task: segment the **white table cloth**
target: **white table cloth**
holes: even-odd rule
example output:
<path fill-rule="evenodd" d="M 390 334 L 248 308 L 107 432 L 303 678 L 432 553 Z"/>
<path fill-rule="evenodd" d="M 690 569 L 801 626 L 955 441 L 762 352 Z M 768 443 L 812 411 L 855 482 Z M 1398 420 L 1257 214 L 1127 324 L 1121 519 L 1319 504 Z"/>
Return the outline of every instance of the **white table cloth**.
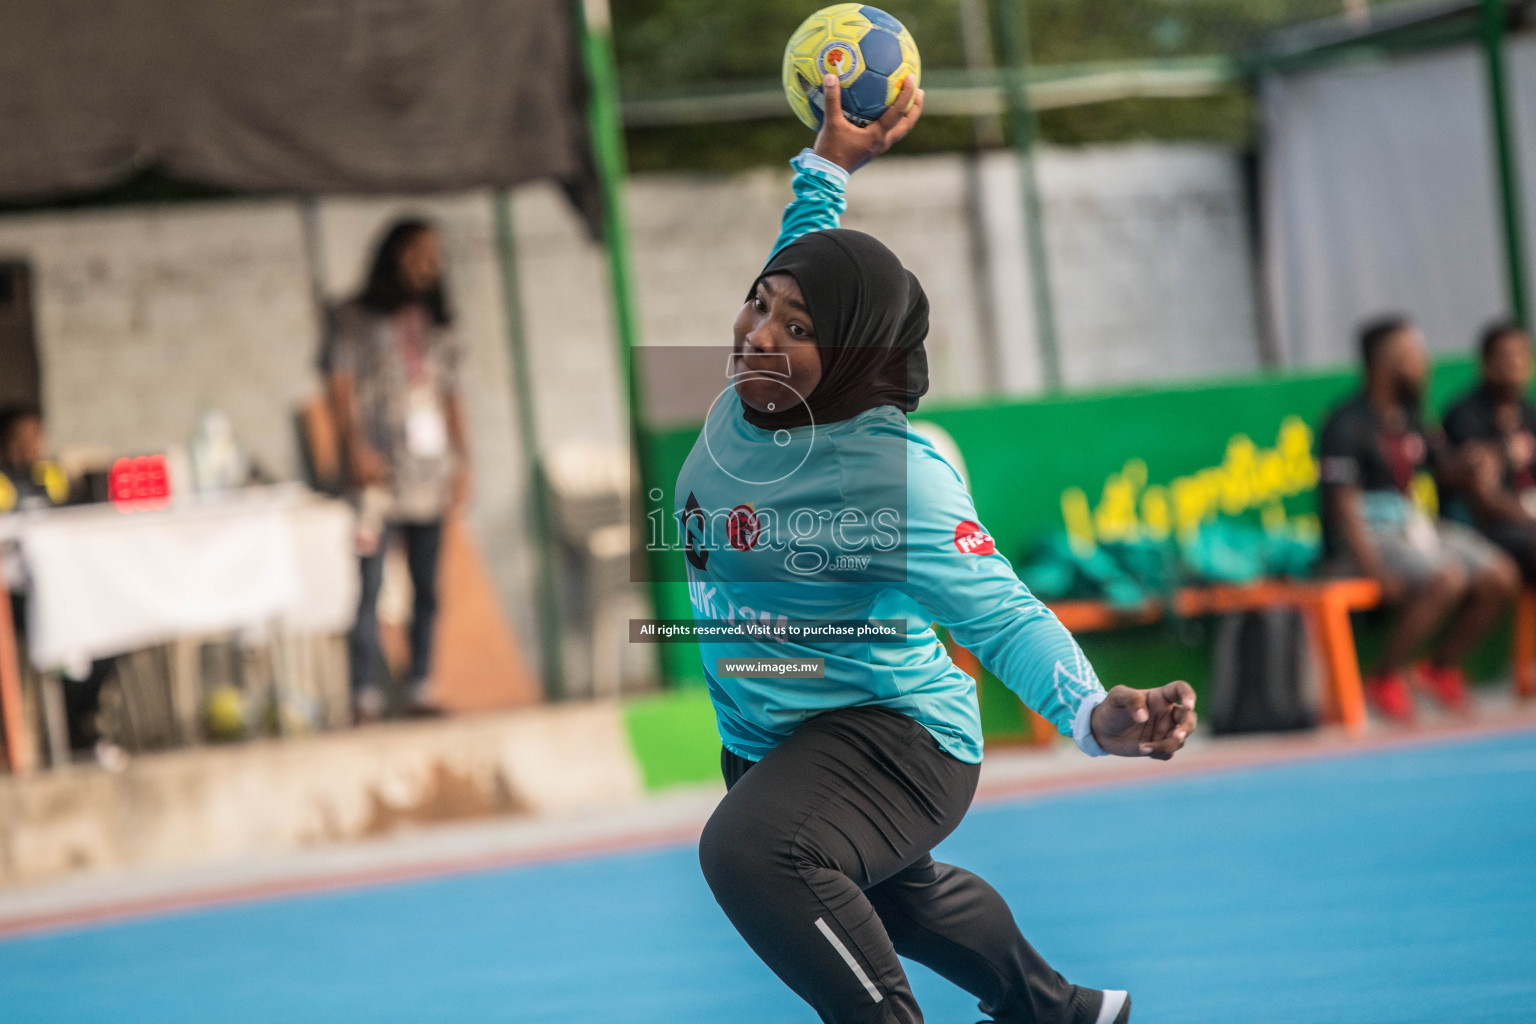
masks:
<path fill-rule="evenodd" d="M 342 502 L 321 498 L 298 486 L 250 489 L 162 509 L 126 510 L 110 506 L 87 506 L 5 517 L 0 531 L 15 539 L 32 583 L 28 604 L 28 645 L 33 666 L 46 671 L 187 636 L 278 626 L 294 633 L 335 633 L 347 629 L 355 612 L 358 585 L 351 510 Z"/>

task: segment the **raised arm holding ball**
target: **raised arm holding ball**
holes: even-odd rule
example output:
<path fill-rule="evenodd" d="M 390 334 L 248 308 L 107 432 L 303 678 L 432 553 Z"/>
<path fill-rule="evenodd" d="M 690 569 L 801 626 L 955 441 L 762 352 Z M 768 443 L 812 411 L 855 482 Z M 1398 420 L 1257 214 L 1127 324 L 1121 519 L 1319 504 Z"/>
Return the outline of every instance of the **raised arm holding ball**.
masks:
<path fill-rule="evenodd" d="M 999 1024 L 1126 1024 L 1129 995 L 1070 984 L 1027 943 L 1002 897 L 974 873 L 935 861 L 929 852 L 960 823 L 976 789 L 983 745 L 974 682 L 951 662 L 930 624 L 939 622 L 1021 698 L 1089 753 L 1171 759 L 1196 725 L 1194 692 L 1182 681 L 1143 691 L 1119 685 L 1106 693 L 1071 634 L 1020 582 L 983 528 L 963 481 L 906 419 L 927 389 L 928 302 L 917 279 L 874 237 L 837 227 L 850 174 L 903 138 L 920 118 L 923 97 L 912 76 L 902 82 L 887 110 L 860 127 L 843 117 L 839 78 L 828 73 L 820 84 L 823 119 L 814 147 L 794 158 L 794 194 L 769 261 L 753 283 L 734 324 L 733 386 L 714 405 L 675 489 L 695 618 L 702 620 L 899 620 L 906 635 L 895 644 L 774 639 L 701 643 L 704 668 L 723 743 L 722 770 L 729 789 L 700 837 L 701 866 L 716 900 L 756 954 L 828 1023 L 922 1022 L 898 955 L 918 961 L 978 997 L 981 1009 Z M 722 667 L 801 657 L 823 661 L 821 677 L 743 677 Z M 841 4 L 813 18 L 844 18 L 873 9 Z M 807 525 L 830 521 L 837 527 L 810 537 Z M 826 559 L 806 559 L 810 544 L 831 552 Z M 830 49 L 846 68 L 857 58 Z"/>

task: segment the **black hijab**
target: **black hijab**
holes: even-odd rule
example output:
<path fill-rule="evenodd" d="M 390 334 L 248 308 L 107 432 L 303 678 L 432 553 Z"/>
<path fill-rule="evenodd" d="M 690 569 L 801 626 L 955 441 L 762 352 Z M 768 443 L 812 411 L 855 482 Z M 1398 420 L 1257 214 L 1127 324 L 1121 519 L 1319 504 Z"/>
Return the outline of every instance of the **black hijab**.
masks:
<path fill-rule="evenodd" d="M 822 365 L 822 378 L 803 404 L 775 412 L 762 412 L 744 406 L 744 419 L 758 427 L 769 430 L 844 420 L 881 405 L 892 405 L 910 413 L 928 388 L 928 368 L 923 342 L 929 326 L 929 305 L 920 283 L 887 247 L 871 236 L 855 230 L 838 229 L 813 232 L 800 237 L 772 257 L 757 280 L 780 271 L 792 276 L 802 292 L 813 323 Z"/>

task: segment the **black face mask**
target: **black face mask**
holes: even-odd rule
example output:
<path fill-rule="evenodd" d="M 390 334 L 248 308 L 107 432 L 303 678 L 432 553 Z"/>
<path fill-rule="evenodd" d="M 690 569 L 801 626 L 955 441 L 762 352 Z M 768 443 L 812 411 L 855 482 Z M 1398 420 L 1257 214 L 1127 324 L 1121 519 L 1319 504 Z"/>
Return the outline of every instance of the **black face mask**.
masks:
<path fill-rule="evenodd" d="M 910 413 L 928 388 L 928 367 L 923 343 L 928 330 L 929 304 L 919 282 L 881 242 L 866 234 L 845 228 L 805 234 L 775 255 L 757 279 L 781 272 L 790 274 L 799 286 L 811 316 L 822 366 L 822 379 L 804 402 L 787 409 L 764 413 L 744 406 L 744 419 L 765 430 L 841 421 L 881 405 L 891 405 Z"/>

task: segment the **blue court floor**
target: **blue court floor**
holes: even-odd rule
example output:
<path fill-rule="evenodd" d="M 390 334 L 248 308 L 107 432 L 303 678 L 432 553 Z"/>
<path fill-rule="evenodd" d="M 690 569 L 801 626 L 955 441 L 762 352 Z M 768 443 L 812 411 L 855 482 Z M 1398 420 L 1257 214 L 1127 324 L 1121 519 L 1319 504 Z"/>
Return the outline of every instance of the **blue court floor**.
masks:
<path fill-rule="evenodd" d="M 939 855 L 978 871 L 1005 893 L 1030 940 L 1071 980 L 1133 991 L 1136 1022 L 1323 1024 L 1536 1021 L 1536 733 L 1521 733 L 1295 764 L 1174 777 L 1160 783 L 978 805 Z M 693 847 L 676 847 L 116 922 L 0 941 L 0 1021 L 123 1024 L 347 1022 L 515 1022 L 531 1024 L 814 1024 L 814 1018 L 751 955 L 720 914 L 699 876 Z M 980 1017 L 969 997 L 915 966 L 911 972 L 930 1024 L 969 1024 Z"/>

